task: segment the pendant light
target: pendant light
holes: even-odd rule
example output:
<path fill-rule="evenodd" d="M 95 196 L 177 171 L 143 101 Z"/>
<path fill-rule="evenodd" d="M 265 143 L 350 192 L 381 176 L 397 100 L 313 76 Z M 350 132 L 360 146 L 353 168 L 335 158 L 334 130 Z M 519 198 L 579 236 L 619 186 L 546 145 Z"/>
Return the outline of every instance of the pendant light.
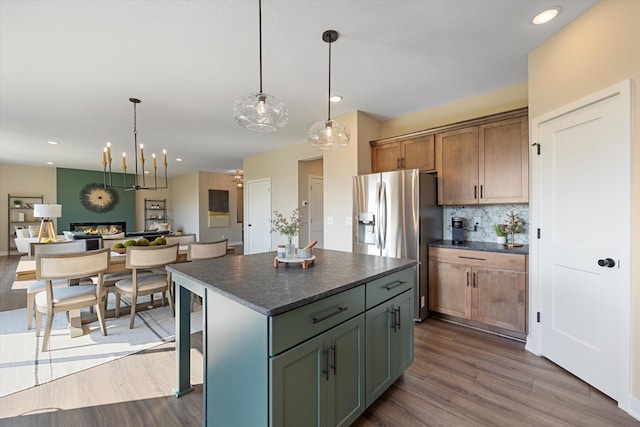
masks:
<path fill-rule="evenodd" d="M 259 92 L 255 93 L 251 93 L 236 100 L 234 107 L 234 118 L 239 125 L 247 129 L 259 132 L 273 132 L 280 128 L 285 128 L 288 118 L 288 111 L 286 107 L 283 103 L 273 96 L 263 92 L 262 77 L 262 30 L 261 7 L 261 0 L 259 0 L 259 52 L 260 74 L 260 85 Z"/>
<path fill-rule="evenodd" d="M 338 38 L 338 33 L 334 30 L 328 30 L 322 33 L 322 40 L 329 44 L 329 64 L 328 95 L 327 99 L 328 107 L 328 116 L 327 120 L 317 122 L 310 127 L 308 134 L 308 141 L 313 145 L 322 149 L 333 149 L 343 147 L 349 143 L 350 137 L 350 133 L 347 127 L 341 123 L 331 120 L 331 113 L 330 109 L 331 103 L 331 46 Z"/>

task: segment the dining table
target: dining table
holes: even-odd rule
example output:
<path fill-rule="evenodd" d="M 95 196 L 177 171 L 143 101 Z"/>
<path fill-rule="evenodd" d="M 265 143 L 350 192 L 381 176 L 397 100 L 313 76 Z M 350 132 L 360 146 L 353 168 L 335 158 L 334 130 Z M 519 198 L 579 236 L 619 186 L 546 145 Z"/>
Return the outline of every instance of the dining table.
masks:
<path fill-rule="evenodd" d="M 19 282 L 33 281 L 36 280 L 36 261 L 35 256 L 22 256 L 19 261 L 16 270 L 16 282 L 11 289 L 26 289 L 28 286 L 27 282 L 23 288 Z M 85 322 L 79 309 L 69 311 L 69 329 L 71 337 L 77 337 L 84 334 L 83 324 L 94 319 L 92 318 Z M 126 253 L 120 253 L 115 251 L 111 251 L 111 260 L 109 268 L 105 272 L 105 274 L 120 273 L 130 271 L 126 267 Z M 179 246 L 178 257 L 176 263 L 182 263 L 187 262 L 187 245 Z"/>

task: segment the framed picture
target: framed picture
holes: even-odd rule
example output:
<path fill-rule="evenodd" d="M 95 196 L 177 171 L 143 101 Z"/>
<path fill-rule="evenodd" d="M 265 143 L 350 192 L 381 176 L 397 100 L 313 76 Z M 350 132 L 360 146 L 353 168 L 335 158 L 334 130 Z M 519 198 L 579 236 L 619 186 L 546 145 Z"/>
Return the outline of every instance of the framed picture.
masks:
<path fill-rule="evenodd" d="M 209 189 L 209 208 L 208 212 L 209 226 L 210 228 L 229 227 L 230 222 L 229 219 L 229 192 L 226 190 L 213 190 Z"/>

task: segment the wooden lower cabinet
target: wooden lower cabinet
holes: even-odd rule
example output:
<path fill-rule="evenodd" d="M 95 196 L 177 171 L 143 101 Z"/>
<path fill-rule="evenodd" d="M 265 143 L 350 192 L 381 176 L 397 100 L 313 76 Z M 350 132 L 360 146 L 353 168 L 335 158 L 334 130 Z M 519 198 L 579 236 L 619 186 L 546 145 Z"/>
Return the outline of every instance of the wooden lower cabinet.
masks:
<path fill-rule="evenodd" d="M 462 319 L 473 321 L 475 326 L 484 325 L 502 330 L 515 332 L 517 337 L 522 337 L 526 332 L 526 288 L 527 276 L 525 255 L 438 248 L 429 248 L 429 310 Z"/>
<path fill-rule="evenodd" d="M 271 406 L 273 410 L 272 426 L 347 426 L 354 422 L 365 409 L 364 389 L 365 383 L 364 313 L 270 360 L 273 381 Z"/>
<path fill-rule="evenodd" d="M 366 319 L 366 407 L 372 403 L 410 366 L 414 359 L 413 338 L 413 290 L 409 290 L 394 298 L 367 311 L 365 315 Z"/>

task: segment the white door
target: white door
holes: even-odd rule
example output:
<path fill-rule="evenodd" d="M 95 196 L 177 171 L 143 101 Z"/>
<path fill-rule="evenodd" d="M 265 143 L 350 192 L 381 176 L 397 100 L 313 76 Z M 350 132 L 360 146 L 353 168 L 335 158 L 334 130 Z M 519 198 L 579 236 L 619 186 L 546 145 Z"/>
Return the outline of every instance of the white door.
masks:
<path fill-rule="evenodd" d="M 245 253 L 249 254 L 267 252 L 271 251 L 271 205 L 270 178 L 251 181 L 245 183 L 247 198 L 245 218 L 247 242 L 245 249 Z"/>
<path fill-rule="evenodd" d="M 323 202 L 323 177 L 309 175 L 309 242 L 316 240 L 318 241 L 316 247 L 323 248 L 324 225 Z"/>
<path fill-rule="evenodd" d="M 540 230 L 538 245 L 540 306 L 540 353 L 619 402 L 628 396 L 630 312 L 630 199 L 630 104 L 628 94 L 617 85 L 615 90 L 596 94 L 580 103 L 569 106 L 554 117 L 537 123 L 537 134 L 541 152 L 534 161 L 538 162 L 537 226 Z"/>

